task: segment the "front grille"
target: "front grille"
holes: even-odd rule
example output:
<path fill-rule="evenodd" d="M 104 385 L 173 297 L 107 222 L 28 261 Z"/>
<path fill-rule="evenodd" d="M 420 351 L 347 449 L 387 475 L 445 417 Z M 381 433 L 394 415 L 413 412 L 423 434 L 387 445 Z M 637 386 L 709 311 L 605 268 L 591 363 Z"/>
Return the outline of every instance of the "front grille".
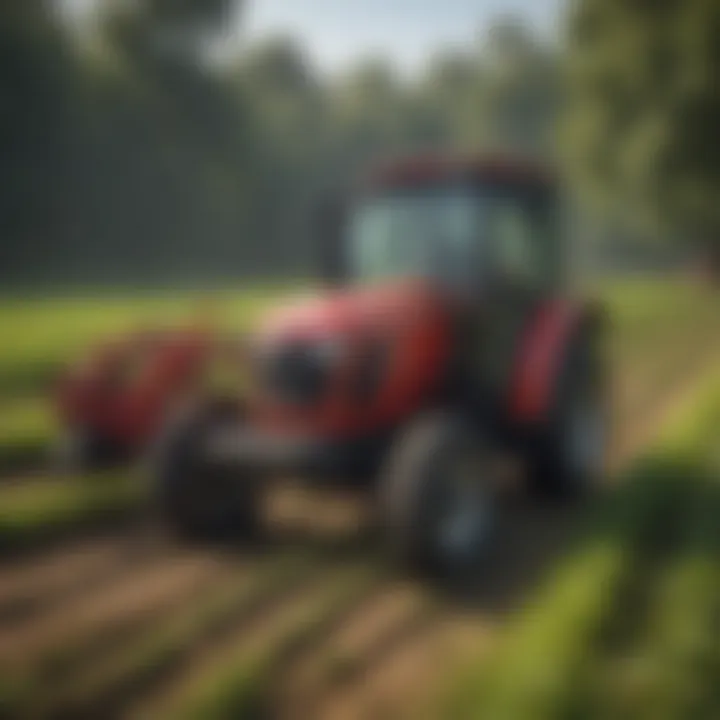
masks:
<path fill-rule="evenodd" d="M 306 343 L 297 343 L 275 348 L 262 359 L 260 371 L 264 390 L 276 400 L 296 405 L 310 405 L 320 400 L 324 393 L 329 379 L 329 369 L 313 350 L 312 346 Z"/>
<path fill-rule="evenodd" d="M 357 363 L 355 372 L 351 381 L 350 393 L 354 401 L 361 404 L 371 403 L 375 398 L 385 374 L 389 353 L 388 347 L 383 343 L 372 343 L 364 347 L 359 353 L 356 359 Z"/>

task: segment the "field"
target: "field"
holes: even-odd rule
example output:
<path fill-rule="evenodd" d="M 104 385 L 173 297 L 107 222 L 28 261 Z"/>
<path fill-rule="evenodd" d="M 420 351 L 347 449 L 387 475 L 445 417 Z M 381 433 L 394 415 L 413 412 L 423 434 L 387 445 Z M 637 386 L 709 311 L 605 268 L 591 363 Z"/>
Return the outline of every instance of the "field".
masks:
<path fill-rule="evenodd" d="M 168 543 L 148 515 L 142 472 L 121 471 L 95 477 L 52 478 L 43 473 L 43 454 L 56 433 L 46 394 L 58 369 L 98 335 L 151 319 L 170 323 L 187 316 L 200 301 L 207 313 L 208 298 L 158 296 L 132 300 L 120 297 L 0 302 L 4 346 L 0 353 L 0 554 L 0 716 L 14 718 L 273 718 L 302 719 L 459 718 L 707 718 L 720 716 L 720 654 L 712 639 L 720 612 L 720 525 L 718 433 L 720 426 L 720 298 L 688 283 L 667 280 L 623 282 L 603 289 L 613 323 L 608 350 L 613 366 L 616 436 L 612 455 L 613 481 L 601 503 L 588 507 L 538 507 L 517 499 L 508 509 L 502 538 L 475 586 L 458 595 L 441 594 L 387 569 L 372 537 L 369 509 L 357 499 L 282 492 L 270 510 L 275 531 L 269 546 L 250 554 L 232 548 L 192 549 Z M 242 329 L 278 291 L 258 291 L 212 297 L 223 324 Z"/>

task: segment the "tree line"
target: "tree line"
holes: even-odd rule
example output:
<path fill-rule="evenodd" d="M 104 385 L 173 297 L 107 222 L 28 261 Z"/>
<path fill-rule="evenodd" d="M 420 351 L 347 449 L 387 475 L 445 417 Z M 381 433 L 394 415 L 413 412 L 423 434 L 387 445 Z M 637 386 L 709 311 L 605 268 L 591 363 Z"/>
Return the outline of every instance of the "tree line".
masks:
<path fill-rule="evenodd" d="M 720 62 L 707 25 L 696 21 L 704 6 L 714 13 L 718 0 L 664 0 L 660 3 L 584 0 L 568 20 L 568 43 L 542 41 L 515 18 L 501 18 L 471 46 L 436 53 L 417 76 L 404 77 L 383 57 L 365 59 L 341 76 L 327 77 L 311 65 L 303 47 L 283 36 L 239 48 L 231 57 L 214 58 L 215 42 L 235 4 L 230 0 L 168 2 L 102 3 L 90 23 L 66 22 L 57 0 L 24 0 L 0 8 L 0 282 L 81 284 L 222 281 L 254 277 L 310 275 L 317 263 L 314 208 L 326 192 L 339 189 L 374 159 L 388 154 L 440 150 L 509 149 L 565 164 L 573 187 L 609 221 L 641 220 L 647 233 L 674 237 L 680 231 L 714 244 L 720 235 L 715 191 L 720 163 L 712 136 L 717 109 L 715 90 L 701 79 Z M 685 71 L 671 83 L 653 63 L 662 61 L 668 44 L 683 58 Z M 679 15 L 689 16 L 683 42 L 665 38 Z M 625 29 L 631 41 L 616 48 L 620 29 Z M 656 5 L 667 8 L 663 23 L 656 19 Z"/>

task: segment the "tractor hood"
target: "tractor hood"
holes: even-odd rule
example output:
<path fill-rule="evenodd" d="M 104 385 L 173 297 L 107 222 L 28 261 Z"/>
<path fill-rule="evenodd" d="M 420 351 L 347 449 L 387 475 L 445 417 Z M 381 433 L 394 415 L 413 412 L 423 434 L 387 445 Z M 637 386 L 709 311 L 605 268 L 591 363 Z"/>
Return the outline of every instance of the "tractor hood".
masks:
<path fill-rule="evenodd" d="M 289 303 L 268 315 L 251 342 L 252 363 L 256 370 L 256 381 L 251 383 L 250 402 L 256 422 L 264 426 L 316 433 L 322 436 L 358 436 L 393 426 L 424 403 L 441 383 L 450 346 L 447 304 L 438 289 L 418 281 L 395 281 L 388 284 L 326 292 Z"/>
<path fill-rule="evenodd" d="M 309 297 L 299 298 L 269 314 L 260 326 L 258 338 L 261 342 L 278 343 L 285 339 L 322 339 L 339 336 L 374 333 L 386 334 L 401 331 L 403 327 L 412 326 L 426 317 L 436 317 L 446 307 L 446 300 L 438 290 L 428 283 L 419 280 L 395 281 L 389 283 L 366 287 L 324 292 Z"/>

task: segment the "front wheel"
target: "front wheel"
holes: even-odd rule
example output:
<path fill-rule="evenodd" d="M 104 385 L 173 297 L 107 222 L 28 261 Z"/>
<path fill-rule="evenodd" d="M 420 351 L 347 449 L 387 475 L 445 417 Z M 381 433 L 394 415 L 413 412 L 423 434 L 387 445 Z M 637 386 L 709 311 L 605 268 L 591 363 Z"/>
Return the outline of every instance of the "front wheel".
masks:
<path fill-rule="evenodd" d="M 50 460 L 52 468 L 57 473 L 70 476 L 108 469 L 120 464 L 127 457 L 127 453 L 118 443 L 104 437 L 91 428 L 83 427 L 74 427 L 65 429 L 52 447 L 50 453 Z"/>
<path fill-rule="evenodd" d="M 493 482 L 491 476 L 488 449 L 473 427 L 460 418 L 447 413 L 424 417 L 415 422 L 399 440 L 390 457 L 381 481 L 382 509 L 387 537 L 394 558 L 408 568 L 440 574 L 470 571 L 486 550 L 493 536 L 496 511 Z"/>
<path fill-rule="evenodd" d="M 242 422 L 238 409 L 231 404 L 205 403 L 185 411 L 171 422 L 157 445 L 152 462 L 159 510 L 169 529 L 178 537 L 191 540 L 204 540 L 253 539 L 259 530 L 259 501 L 258 484 L 251 475 L 231 462 L 213 456 L 208 449 L 214 434 L 241 430 Z"/>

